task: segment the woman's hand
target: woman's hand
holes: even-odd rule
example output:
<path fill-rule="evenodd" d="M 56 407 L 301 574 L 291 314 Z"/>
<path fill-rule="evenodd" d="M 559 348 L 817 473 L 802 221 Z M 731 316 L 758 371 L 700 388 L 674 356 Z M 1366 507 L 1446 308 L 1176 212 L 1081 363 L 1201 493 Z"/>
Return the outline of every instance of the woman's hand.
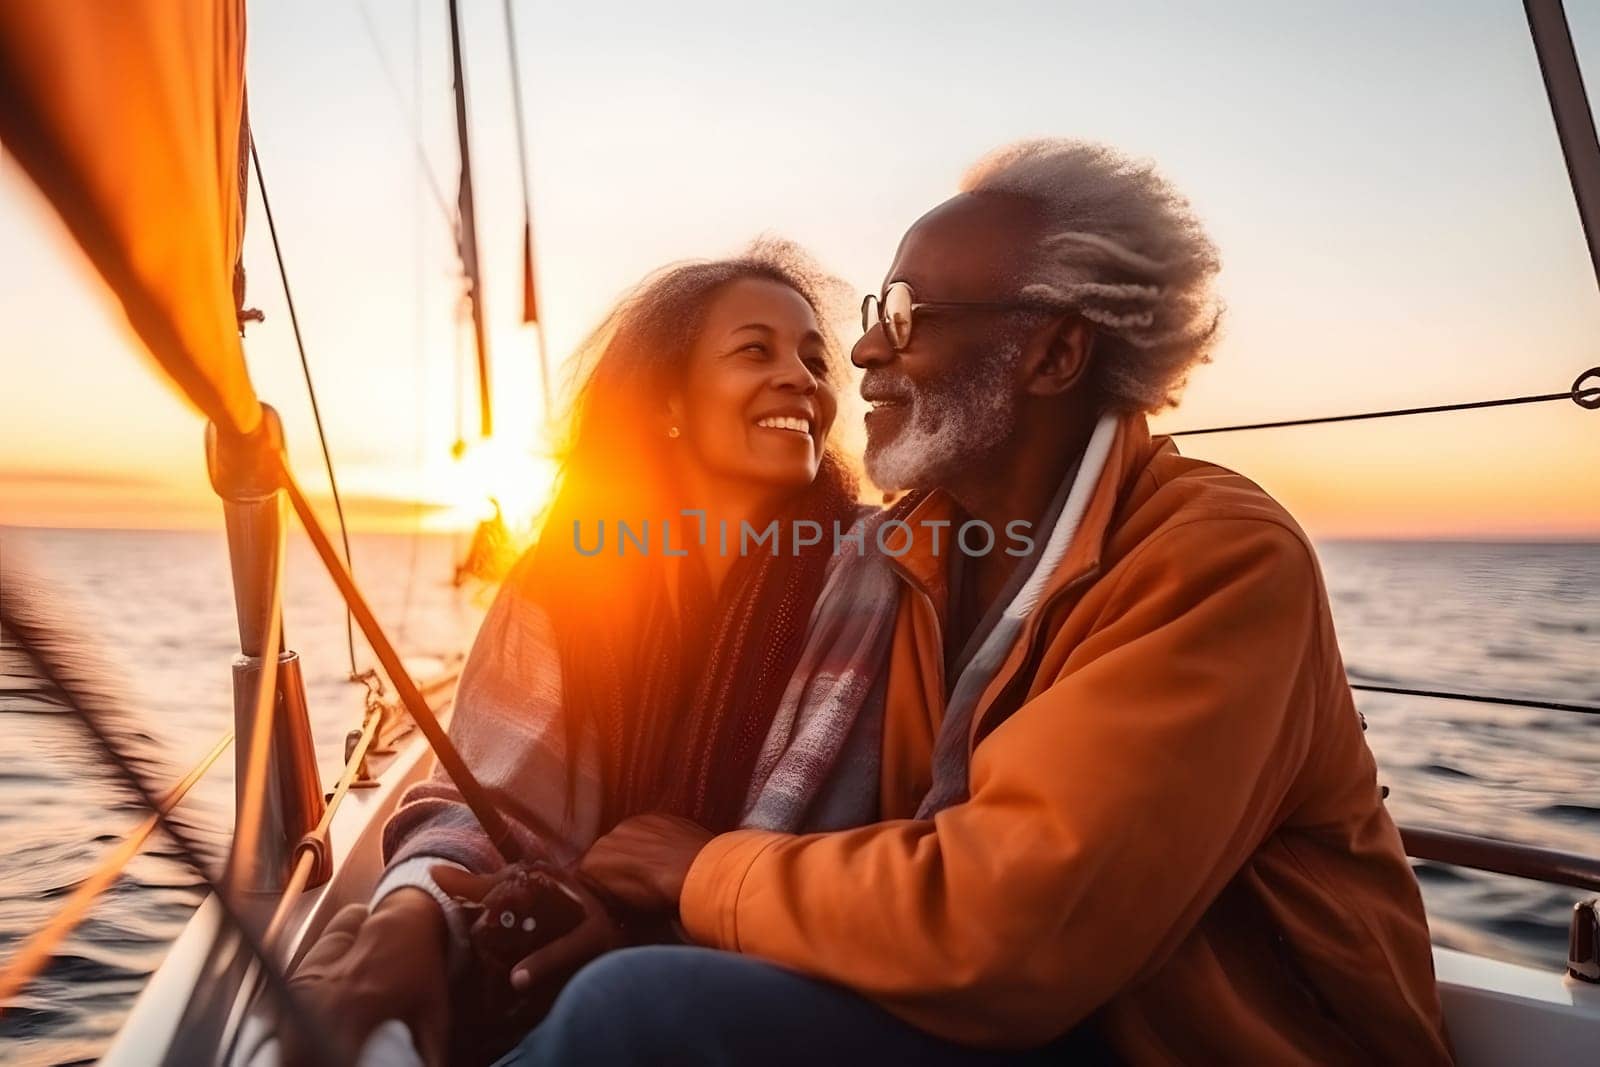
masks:
<path fill-rule="evenodd" d="M 568 875 L 562 879 L 564 886 L 578 899 L 584 915 L 577 927 L 532 952 L 512 966 L 508 976 L 510 984 L 536 1010 L 532 1013 L 539 1017 L 548 1008 L 570 977 L 585 964 L 605 953 L 626 943 L 626 934 L 609 909 L 607 903 L 580 878 Z M 454 869 L 436 869 L 435 880 L 448 894 L 482 900 L 498 881 L 500 875 L 477 875 Z"/>
<path fill-rule="evenodd" d="M 292 1025 L 282 1031 L 283 1063 L 353 1062 L 372 1031 L 387 1019 L 398 1019 L 408 1027 L 419 1055 L 429 1067 L 446 1063 L 449 1022 L 446 927 L 442 909 L 429 895 L 417 889 L 401 889 L 385 897 L 369 916 L 365 905 L 347 905 L 327 926 L 288 983 L 298 1004 L 312 1013 L 321 1033 L 307 1033 Z M 319 1038 L 332 1042 L 332 1056 L 309 1054 Z"/>
<path fill-rule="evenodd" d="M 586 963 L 626 943 L 626 934 L 602 899 L 578 879 L 568 878 L 568 886 L 578 897 L 584 909 L 584 917 L 576 928 L 528 955 L 512 968 L 509 979 L 513 988 L 523 993 L 545 989 L 554 994 Z"/>
<path fill-rule="evenodd" d="M 580 873 L 593 880 L 602 891 L 630 908 L 648 914 L 676 914 L 686 874 L 696 856 L 715 835 L 690 820 L 663 814 L 648 814 L 625 819 L 592 846 L 579 864 Z"/>

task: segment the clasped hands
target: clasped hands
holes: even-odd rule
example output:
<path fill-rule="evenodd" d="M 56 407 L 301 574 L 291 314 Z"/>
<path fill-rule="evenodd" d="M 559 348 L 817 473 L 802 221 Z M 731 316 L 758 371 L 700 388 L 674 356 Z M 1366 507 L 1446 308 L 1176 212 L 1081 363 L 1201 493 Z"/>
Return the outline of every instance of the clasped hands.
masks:
<path fill-rule="evenodd" d="M 328 1037 L 351 1062 L 373 1028 L 387 1018 L 398 1018 L 410 1028 L 417 1050 L 427 1065 L 444 1063 L 448 1029 L 445 921 L 439 905 L 419 889 L 401 889 L 385 897 L 369 916 L 364 905 L 348 905 L 329 923 L 289 983 L 301 1005 L 314 1005 Z M 642 915 L 674 916 L 691 863 L 714 834 L 689 820 L 659 813 L 627 818 L 598 840 L 578 863 L 575 889 L 584 907 L 584 918 L 576 929 L 527 956 L 510 971 L 510 983 L 519 993 L 559 984 L 592 959 L 624 943 L 624 936 L 612 913 L 611 904 Z M 443 866 L 433 869 L 436 882 L 447 894 L 479 901 L 496 879 Z M 285 1035 L 284 1059 L 286 1063 L 314 1062 L 303 1042 L 308 1036 L 291 1027 Z"/>
<path fill-rule="evenodd" d="M 713 834 L 688 819 L 662 814 L 648 814 L 625 819 L 593 845 L 577 865 L 579 895 L 584 898 L 585 918 L 577 929 L 527 956 L 512 968 L 509 979 L 516 990 L 526 990 L 550 978 L 564 978 L 582 964 L 621 943 L 620 933 L 609 904 L 631 913 L 648 916 L 675 916 L 690 865 Z M 479 900 L 495 879 L 442 868 L 435 871 L 436 882 L 448 893 Z"/>

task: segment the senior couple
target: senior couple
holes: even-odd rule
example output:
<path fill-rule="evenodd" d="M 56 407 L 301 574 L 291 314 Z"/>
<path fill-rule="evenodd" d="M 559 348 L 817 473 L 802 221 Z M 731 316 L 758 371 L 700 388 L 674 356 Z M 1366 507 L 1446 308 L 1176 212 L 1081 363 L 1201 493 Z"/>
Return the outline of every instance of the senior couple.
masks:
<path fill-rule="evenodd" d="M 861 508 L 851 467 L 829 441 L 845 376 L 827 323 L 837 285 L 790 245 L 760 242 L 741 258 L 666 268 L 629 294 L 588 341 L 560 481 L 539 542 L 507 579 L 477 638 L 458 693 L 451 735 L 508 814 L 525 853 L 572 871 L 587 918 L 510 970 L 511 992 L 539 1005 L 532 1028 L 506 1041 L 505 1063 L 1130 1062 L 1448 1062 L 1424 913 L 1348 689 L 1316 557 L 1297 523 L 1255 483 L 1149 436 L 1145 415 L 1171 405 L 1216 334 L 1215 251 L 1185 202 L 1151 167 L 1091 143 L 1040 140 L 994 152 L 906 233 L 850 352 L 867 402 L 865 472 L 880 489 L 906 493 L 884 512 Z M 469 909 L 506 865 L 447 781 L 416 786 L 385 830 L 386 868 L 371 906 L 336 918 L 295 979 L 350 1051 L 387 1019 L 404 1023 L 421 1060 L 445 1062 L 452 1020 L 470 1017 Z M 604 520 L 674 520 L 675 551 L 596 551 L 576 533 Z M 756 551 L 686 531 L 767 527 L 773 521 L 857 533 Z"/>

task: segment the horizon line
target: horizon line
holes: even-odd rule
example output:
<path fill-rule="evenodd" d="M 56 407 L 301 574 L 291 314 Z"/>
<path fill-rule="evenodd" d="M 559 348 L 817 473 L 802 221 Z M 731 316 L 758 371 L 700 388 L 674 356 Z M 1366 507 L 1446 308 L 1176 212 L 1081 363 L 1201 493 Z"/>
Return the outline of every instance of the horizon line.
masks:
<path fill-rule="evenodd" d="M 1354 543 L 1393 543 L 1397 544 L 1442 543 L 1501 545 L 1600 545 L 1600 530 L 1582 533 L 1554 533 L 1546 535 L 1521 533 L 1449 534 L 1416 534 L 1394 533 L 1307 535 L 1313 542 L 1321 544 Z M 225 533 L 221 524 L 176 524 L 161 526 L 121 525 L 64 525 L 11 520 L 0 520 L 0 532 L 11 530 L 27 530 L 48 533 Z M 456 537 L 470 533 L 469 529 L 414 529 L 362 526 L 354 523 L 349 530 L 352 535 Z M 291 523 L 289 533 L 304 533 L 297 525 Z"/>

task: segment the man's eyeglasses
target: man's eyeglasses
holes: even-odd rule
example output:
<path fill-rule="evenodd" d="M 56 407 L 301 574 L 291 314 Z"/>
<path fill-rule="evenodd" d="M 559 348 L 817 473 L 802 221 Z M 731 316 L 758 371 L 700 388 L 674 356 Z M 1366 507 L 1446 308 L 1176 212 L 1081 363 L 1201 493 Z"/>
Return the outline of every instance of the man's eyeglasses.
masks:
<path fill-rule="evenodd" d="M 1041 303 L 1017 302 L 917 301 L 909 284 L 902 281 L 890 283 L 881 297 L 871 294 L 864 298 L 861 308 L 862 329 L 865 334 L 875 325 L 881 325 L 890 344 L 899 352 L 910 344 L 915 313 L 927 310 L 967 309 L 982 310 L 1061 310 Z"/>

